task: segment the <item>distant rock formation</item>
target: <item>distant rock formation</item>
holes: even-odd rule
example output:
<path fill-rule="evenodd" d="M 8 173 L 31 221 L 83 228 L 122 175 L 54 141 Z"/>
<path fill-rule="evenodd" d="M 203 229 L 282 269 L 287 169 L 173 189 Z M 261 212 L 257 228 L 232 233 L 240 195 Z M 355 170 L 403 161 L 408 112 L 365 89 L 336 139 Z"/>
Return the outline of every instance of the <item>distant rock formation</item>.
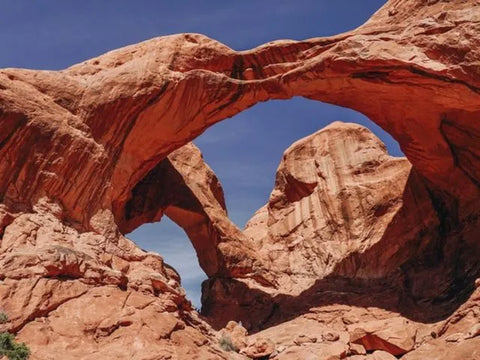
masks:
<path fill-rule="evenodd" d="M 220 349 L 214 330 L 195 313 L 183 295 L 178 274 L 157 255 L 142 251 L 122 235 L 146 222 L 158 221 L 165 213 L 185 229 L 209 278 L 204 286 L 204 312 L 212 326 L 221 327 L 231 320 L 241 320 L 252 334 L 243 353 L 282 359 L 304 359 L 312 356 L 360 359 L 387 358 L 389 353 L 409 359 L 430 358 L 443 359 L 478 359 L 479 296 L 475 281 L 480 273 L 480 132 L 477 119 L 480 115 L 480 3 L 472 0 L 390 0 L 363 27 L 329 38 L 272 42 L 248 51 L 237 52 L 200 34 L 185 34 L 162 37 L 116 50 L 61 71 L 0 69 L 0 304 L 11 320 L 3 326 L 31 345 L 33 359 L 48 359 L 53 352 L 67 359 L 220 359 L 234 356 Z M 291 146 L 281 164 L 269 203 L 257 212 L 243 233 L 228 220 L 221 187 L 195 147 L 187 143 L 212 125 L 261 101 L 290 98 L 296 95 L 357 109 L 388 131 L 399 143 L 408 160 L 388 157 L 382 144 L 367 130 L 354 125 L 335 124 Z"/>

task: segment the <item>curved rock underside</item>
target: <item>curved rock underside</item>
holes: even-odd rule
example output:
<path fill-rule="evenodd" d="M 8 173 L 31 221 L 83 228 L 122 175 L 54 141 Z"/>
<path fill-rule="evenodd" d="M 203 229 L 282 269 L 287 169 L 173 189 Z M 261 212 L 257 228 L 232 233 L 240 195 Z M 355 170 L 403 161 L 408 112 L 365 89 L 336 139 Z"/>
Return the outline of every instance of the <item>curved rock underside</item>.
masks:
<path fill-rule="evenodd" d="M 158 38 L 120 49 L 61 71 L 0 69 L 0 303 L 11 319 L 3 326 L 31 345 L 34 359 L 48 359 L 57 352 L 70 359 L 213 359 L 269 356 L 279 359 L 388 359 L 390 355 L 411 359 L 479 359 L 480 295 L 474 280 L 479 276 L 480 132 L 477 122 L 480 114 L 480 6 L 477 1 L 391 0 L 358 30 L 328 38 L 275 41 L 241 53 L 199 34 L 183 34 Z M 336 123 L 292 145 L 284 154 L 269 202 L 257 212 L 242 232 L 228 218 L 220 183 L 190 141 L 212 125 L 262 101 L 300 96 L 357 109 L 381 126 L 398 141 L 408 160 L 389 157 L 383 144 L 366 129 L 356 125 Z M 181 288 L 179 275 L 156 254 L 144 252 L 123 236 L 143 223 L 157 221 L 166 214 L 187 231 L 209 280 L 204 285 L 202 317 L 193 311 Z M 222 352 L 214 332 L 233 318 L 257 333 L 240 342 L 243 355 Z M 230 324 L 224 331 L 244 336 L 243 328 Z"/>

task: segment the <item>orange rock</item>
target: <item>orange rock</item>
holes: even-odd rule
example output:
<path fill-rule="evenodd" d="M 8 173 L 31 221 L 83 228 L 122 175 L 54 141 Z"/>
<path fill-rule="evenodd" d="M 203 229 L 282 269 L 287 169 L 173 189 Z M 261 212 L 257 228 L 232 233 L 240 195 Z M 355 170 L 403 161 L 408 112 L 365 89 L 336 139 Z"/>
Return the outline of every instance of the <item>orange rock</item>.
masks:
<path fill-rule="evenodd" d="M 247 334 L 248 336 L 247 330 L 243 326 L 239 324 L 234 321 L 230 321 L 226 326 L 226 327 L 219 332 L 220 339 L 222 338 L 229 339 L 226 341 L 230 341 L 233 346 L 233 348 L 240 352 L 243 349 L 247 346 Z"/>
<path fill-rule="evenodd" d="M 363 345 L 359 344 L 351 343 L 349 349 L 350 349 L 349 354 L 354 355 L 366 355 L 366 350 Z"/>
<path fill-rule="evenodd" d="M 311 360 L 315 359 L 336 360 L 345 359 L 347 352 L 347 348 L 345 344 L 336 342 L 337 343 L 323 344 L 314 344 L 307 346 L 298 346 L 290 347 L 275 357 L 275 359 L 284 360 Z"/>
<path fill-rule="evenodd" d="M 380 320 L 369 322 L 365 322 L 360 325 L 351 325 L 349 330 L 351 335 L 350 342 L 363 345 L 367 351 L 372 350 L 383 350 L 393 355 L 402 355 L 412 350 L 415 344 L 416 329 L 415 325 L 411 324 L 406 320 L 402 318 L 392 318 L 384 321 Z"/>
<path fill-rule="evenodd" d="M 312 336 L 308 336 L 304 334 L 299 334 L 301 335 L 297 335 L 293 341 L 295 345 L 299 345 L 299 346 L 303 344 L 315 343 L 317 342 L 317 338 Z"/>
<path fill-rule="evenodd" d="M 367 359 L 376 360 L 391 360 L 398 359 L 390 353 L 385 351 L 379 350 L 376 351 L 374 351 L 372 355 L 368 357 L 367 358 Z"/>
<path fill-rule="evenodd" d="M 199 34 L 183 34 L 158 38 L 111 52 L 60 72 L 40 72 L 18 69 L 4 69 L 0 73 L 2 130 L 0 156 L 18 161 L 18 171 L 8 171 L 9 161 L 0 165 L 0 193 L 5 204 L 32 207 L 41 195 L 62 201 L 66 218 L 90 230 L 92 217 L 104 210 L 111 210 L 118 224 L 124 219 L 134 188 L 173 150 L 185 144 L 211 125 L 259 102 L 269 99 L 302 96 L 353 108 L 367 115 L 386 129 L 398 140 L 409 160 L 441 198 L 452 197 L 459 200 L 457 209 L 461 220 L 475 211 L 479 193 L 476 184 L 480 176 L 476 171 L 477 135 L 470 120 L 480 111 L 478 98 L 479 78 L 474 66 L 478 53 L 474 23 L 479 8 L 466 3 L 430 4 L 411 0 L 390 1 L 364 25 L 349 33 L 329 38 L 316 38 L 301 42 L 287 41 L 272 42 L 250 51 L 236 52 L 221 44 Z M 115 114 L 114 121 L 105 121 L 111 114 Z M 189 106 L 180 106 L 186 98 Z M 59 152 L 63 156 L 51 161 Z M 25 146 L 17 146 L 20 138 Z M 464 152 L 464 144 L 472 151 Z M 69 164 L 84 164 L 72 168 Z M 29 181 L 35 172 L 35 181 Z M 457 38 L 465 39 L 460 45 Z"/>
<path fill-rule="evenodd" d="M 433 341 L 424 345 L 402 357 L 402 359 L 409 360 L 422 360 L 426 359 L 433 360 L 477 360 L 480 356 L 480 340 L 478 337 L 474 339 L 470 339 L 456 343 L 449 343 L 442 340 Z"/>
<path fill-rule="evenodd" d="M 367 129 L 359 125 L 336 122 L 312 135 L 298 141 L 286 150 L 277 171 L 275 187 L 266 206 L 260 209 L 246 226 L 244 233 L 255 250 L 256 272 L 269 274 L 270 283 L 246 281 L 238 277 L 233 281 L 228 278 L 211 279 L 204 286 L 204 312 L 220 327 L 230 318 L 242 320 L 248 329 L 253 317 L 258 323 L 281 321 L 287 311 L 295 312 L 293 308 L 305 306 L 304 310 L 298 309 L 298 313 L 307 310 L 310 301 L 316 302 L 315 296 L 321 289 L 330 287 L 337 291 L 343 286 L 333 278 L 364 280 L 391 279 L 386 282 L 397 283 L 400 276 L 411 276 L 407 273 L 399 276 L 399 271 L 405 263 L 419 255 L 438 235 L 439 221 L 427 189 L 421 179 L 406 159 L 389 156 L 383 143 Z M 250 303 L 252 307 L 237 306 L 239 297 L 244 303 Z M 405 285 L 399 282 L 397 292 Z M 254 317 L 251 308 L 255 309 Z"/>
<path fill-rule="evenodd" d="M 253 343 L 251 343 L 241 351 L 241 353 L 252 359 L 259 359 L 267 357 L 272 354 L 275 350 L 275 345 L 272 341 L 265 339 L 257 337 Z"/>
<path fill-rule="evenodd" d="M 248 51 L 237 52 L 200 34 L 184 34 L 161 37 L 114 51 L 61 71 L 0 69 L 0 295 L 2 306 L 12 319 L 8 326 L 30 345 L 36 359 L 47 359 L 55 352 L 67 359 L 175 358 L 222 359 L 228 356 L 216 344 L 214 332 L 192 309 L 181 288 L 179 275 L 158 255 L 144 252 L 122 235 L 146 222 L 159 220 L 165 213 L 186 230 L 210 279 L 204 286 L 205 313 L 216 327 L 242 318 L 246 327 L 260 329 L 275 324 L 288 329 L 302 315 L 312 323 L 328 320 L 339 334 L 339 340 L 327 343 L 289 344 L 277 358 L 344 358 L 349 350 L 344 325 L 361 328 L 374 319 L 387 322 L 403 313 L 419 328 L 440 322 L 437 339 L 422 339 L 405 358 L 477 358 L 478 336 L 452 343 L 444 340 L 453 333 L 467 334 L 478 321 L 478 294 L 472 293 L 479 271 L 480 135 L 476 119 L 480 113 L 480 90 L 478 21 L 480 6 L 471 1 L 441 1 L 391 0 L 360 28 L 338 36 L 300 41 L 275 41 Z M 356 109 L 372 119 L 397 139 L 408 160 L 391 158 L 377 138 L 361 127 L 337 123 L 291 146 L 279 168 L 275 188 L 267 205 L 258 211 L 243 234 L 228 219 L 221 187 L 195 147 L 187 144 L 210 126 L 262 101 L 295 97 L 300 96 Z M 383 329 L 368 330 L 366 343 L 392 343 L 396 335 Z M 412 349 L 410 334 L 395 344 L 395 351 Z M 264 352 L 270 348 L 259 343 Z"/>
<path fill-rule="evenodd" d="M 334 123 L 316 133 L 298 141 L 285 151 L 283 159 L 277 171 L 275 186 L 265 210 L 261 209 L 247 225 L 245 233 L 256 245 L 260 256 L 264 254 L 266 267 L 273 272 L 287 275 L 287 279 L 276 279 L 276 283 L 294 288 L 293 281 L 300 288 L 296 292 L 306 289 L 318 279 L 333 273 L 349 276 L 368 277 L 379 277 L 398 267 L 398 243 L 398 233 L 390 235 L 386 229 L 400 210 L 402 203 L 401 197 L 406 188 L 411 166 L 406 159 L 389 157 L 384 146 L 367 128 L 352 124 Z M 389 243 L 390 251 L 369 254 L 366 250 L 383 241 Z M 434 217 L 428 226 L 435 226 Z M 404 237 L 403 243 L 413 240 Z M 265 218 L 259 221 L 261 215 Z"/>

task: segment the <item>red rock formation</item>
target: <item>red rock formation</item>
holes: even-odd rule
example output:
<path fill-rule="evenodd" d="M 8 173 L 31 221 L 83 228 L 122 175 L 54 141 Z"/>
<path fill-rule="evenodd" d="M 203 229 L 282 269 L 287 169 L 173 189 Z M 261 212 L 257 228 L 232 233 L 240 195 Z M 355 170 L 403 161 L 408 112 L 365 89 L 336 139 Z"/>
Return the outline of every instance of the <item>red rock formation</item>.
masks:
<path fill-rule="evenodd" d="M 352 32 L 329 38 L 318 38 L 301 42 L 285 41 L 273 42 L 247 52 L 236 52 L 204 36 L 191 34 L 162 37 L 114 51 L 59 72 L 3 69 L 0 76 L 2 90 L 2 154 L 17 164 L 17 171 L 6 171 L 7 163 L 2 163 L 1 194 L 5 202 L 32 206 L 42 193 L 62 200 L 69 218 L 90 229 L 89 219 L 102 209 L 111 208 L 117 221 L 121 219 L 133 188 L 166 155 L 202 132 L 209 126 L 258 102 L 273 98 L 286 98 L 296 95 L 348 106 L 364 113 L 388 130 L 399 142 L 410 161 L 431 183 L 431 187 L 462 200 L 459 210 L 463 216 L 471 210 L 472 201 L 478 196 L 477 177 L 475 172 L 476 134 L 469 125 L 479 110 L 478 91 L 480 84 L 474 63 L 478 59 L 477 20 L 479 8 L 476 3 L 456 1 L 450 3 L 404 0 L 389 2 L 363 26 Z M 85 163 L 85 167 L 67 168 L 70 163 Z M 17 142 L 20 138 L 26 146 L 20 152 Z M 61 160 L 51 158 L 58 153 L 64 154 Z M 468 151 L 462 149 L 468 143 Z"/>
<path fill-rule="evenodd" d="M 213 172 L 205 163 L 200 152 L 194 145 L 190 143 L 173 152 L 148 173 L 146 177 L 132 190 L 132 197 L 126 206 L 123 219 L 119 223 L 119 227 L 123 234 L 130 232 L 141 224 L 158 221 L 165 214 L 185 230 L 192 242 L 198 255 L 200 264 L 208 276 L 222 275 L 227 263 L 230 270 L 228 274 L 241 275 L 252 268 L 252 261 L 254 254 L 249 247 L 244 235 L 228 218 L 222 188 Z M 236 252 L 239 247 L 242 252 Z"/>
<path fill-rule="evenodd" d="M 461 275 L 467 285 L 469 266 L 475 266 L 476 253 L 456 255 L 444 260 L 441 258 L 462 241 L 458 233 L 449 236 L 449 246 L 441 247 L 445 235 L 441 218 L 427 184 L 411 167 L 406 159 L 390 157 L 381 141 L 364 127 L 352 124 L 335 123 L 297 142 L 287 149 L 277 171 L 276 183 L 267 205 L 261 208 L 247 225 L 244 232 L 255 250 L 258 267 L 266 274 L 270 284 L 254 282 L 250 279 L 212 278 L 204 284 L 203 311 L 219 328 L 230 319 L 241 320 L 249 330 L 258 330 L 308 312 L 309 308 L 335 303 L 376 306 L 403 313 L 417 321 L 431 321 L 447 316 L 468 294 L 468 286 L 458 288 L 452 294 L 452 286 Z M 342 291 L 348 296 L 333 297 L 327 293 Z M 378 300 L 377 295 L 387 299 Z"/>
<path fill-rule="evenodd" d="M 245 233 L 256 245 L 257 253 L 265 254 L 265 263 L 271 273 L 289 276 L 286 280 L 275 279 L 279 282 L 291 282 L 293 277 L 298 278 L 290 286 L 289 294 L 296 288 L 301 291 L 309 287 L 318 279 L 333 274 L 361 278 L 381 278 L 395 270 L 414 254 L 408 253 L 413 248 L 419 249 L 435 235 L 438 224 L 428 194 L 405 158 L 393 158 L 389 156 L 383 143 L 364 127 L 352 124 L 335 123 L 316 133 L 298 141 L 285 151 L 282 161 L 277 171 L 275 187 L 266 206 L 259 210 L 246 226 Z M 369 251 L 374 247 L 383 251 Z"/>
<path fill-rule="evenodd" d="M 18 334 L 19 338 L 27 342 L 33 353 L 32 359 L 50 359 L 55 354 L 61 354 L 68 359 L 111 359 L 179 356 L 181 358 L 205 358 L 225 358 L 217 346 L 210 328 L 195 315 L 180 286 L 180 278 L 174 270 L 164 263 L 159 255 L 142 251 L 117 232 L 102 234 L 91 232 L 79 232 L 59 220 L 61 213 L 60 205 L 42 199 L 30 213 L 13 214 L 14 220 L 6 228 L 2 238 L 0 250 L 0 297 L 1 309 L 8 314 L 10 321 L 3 327 Z"/>
<path fill-rule="evenodd" d="M 302 319 L 299 314 L 316 317 L 316 322 L 339 320 L 328 315 L 328 306 L 338 304 L 331 313 L 343 317 L 352 304 L 358 306 L 363 322 L 379 319 L 375 306 L 387 312 L 384 319 L 398 317 L 398 311 L 416 323 L 416 329 L 443 319 L 441 336 L 414 342 L 418 348 L 405 356 L 413 359 L 438 347 L 443 355 L 465 354 L 478 344 L 478 337 L 462 336 L 455 345 L 444 345 L 449 328 L 466 335 L 466 326 L 478 320 L 478 294 L 473 293 L 473 280 L 479 273 L 479 230 L 480 136 L 475 119 L 480 115 L 480 27 L 480 7 L 477 1 L 391 0 L 360 28 L 334 37 L 272 42 L 249 51 L 237 52 L 202 35 L 187 34 L 162 37 L 120 49 L 59 72 L 16 69 L 0 69 L 0 299 L 12 320 L 7 326 L 31 344 L 35 358 L 44 359 L 57 352 L 71 358 L 225 358 L 208 327 L 193 313 L 180 288 L 178 275 L 157 256 L 140 250 L 121 234 L 167 214 L 185 228 L 198 252 L 200 263 L 211 278 L 205 287 L 206 311 L 219 323 L 228 320 L 218 312 L 218 305 L 229 304 L 230 316 L 248 317 L 252 329 Z M 333 140 L 300 148 L 280 169 L 275 190 L 267 207 L 256 214 L 244 236 L 227 218 L 221 191 L 210 169 L 202 163 L 198 152 L 191 146 L 180 148 L 213 124 L 267 99 L 284 99 L 298 95 L 359 110 L 392 134 L 399 142 L 414 170 L 405 161 L 388 158 L 378 141 L 358 128 L 347 143 Z M 296 345 L 277 357 L 304 358 L 311 352 L 325 351 L 326 356 L 346 357 L 352 344 L 342 337 L 319 349 Z M 317 158 L 318 166 L 305 157 L 304 150 Z M 458 305 L 467 299 L 468 311 Z M 356 143 L 362 151 L 351 155 Z M 371 349 L 373 341 L 360 341 Z M 322 146 L 332 157 L 322 156 Z M 319 222 L 317 211 L 325 215 Z"/>

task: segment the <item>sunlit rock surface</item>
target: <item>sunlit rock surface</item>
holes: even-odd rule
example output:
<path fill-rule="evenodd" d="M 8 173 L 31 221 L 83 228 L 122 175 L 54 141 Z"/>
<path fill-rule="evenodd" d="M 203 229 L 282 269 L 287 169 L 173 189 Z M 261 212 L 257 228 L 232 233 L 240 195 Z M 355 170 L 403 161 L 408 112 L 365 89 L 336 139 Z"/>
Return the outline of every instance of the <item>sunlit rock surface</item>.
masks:
<path fill-rule="evenodd" d="M 204 285 L 204 315 L 216 329 L 233 319 L 241 322 L 252 333 L 243 354 L 262 354 L 271 350 L 268 340 L 276 343 L 271 358 L 288 359 L 361 357 L 378 360 L 393 353 L 406 359 L 476 359 L 478 350 L 479 296 L 474 283 L 479 274 L 479 232 L 480 136 L 477 120 L 480 113 L 480 7 L 478 1 L 391 0 L 359 29 L 332 37 L 295 41 L 275 41 L 241 53 L 197 33 L 165 36 L 117 50 L 61 71 L 0 69 L 0 304 L 12 319 L 4 326 L 30 345 L 33 359 L 47 359 L 59 352 L 66 359 L 217 359 L 235 356 L 220 349 L 214 330 L 193 311 L 180 286 L 180 278 L 157 254 L 145 253 L 122 235 L 146 222 L 157 221 L 165 213 L 185 229 L 197 251 L 200 264 L 210 278 Z M 366 130 L 353 125 L 335 124 L 293 145 L 280 165 L 270 202 L 253 217 L 244 233 L 228 220 L 220 184 L 194 147 L 187 143 L 212 125 L 262 101 L 300 96 L 357 109 L 384 128 L 398 141 L 408 160 L 390 158 L 381 143 Z M 386 321 L 397 334 L 383 331 L 371 321 Z M 410 326 L 417 332 L 412 340 Z"/>

